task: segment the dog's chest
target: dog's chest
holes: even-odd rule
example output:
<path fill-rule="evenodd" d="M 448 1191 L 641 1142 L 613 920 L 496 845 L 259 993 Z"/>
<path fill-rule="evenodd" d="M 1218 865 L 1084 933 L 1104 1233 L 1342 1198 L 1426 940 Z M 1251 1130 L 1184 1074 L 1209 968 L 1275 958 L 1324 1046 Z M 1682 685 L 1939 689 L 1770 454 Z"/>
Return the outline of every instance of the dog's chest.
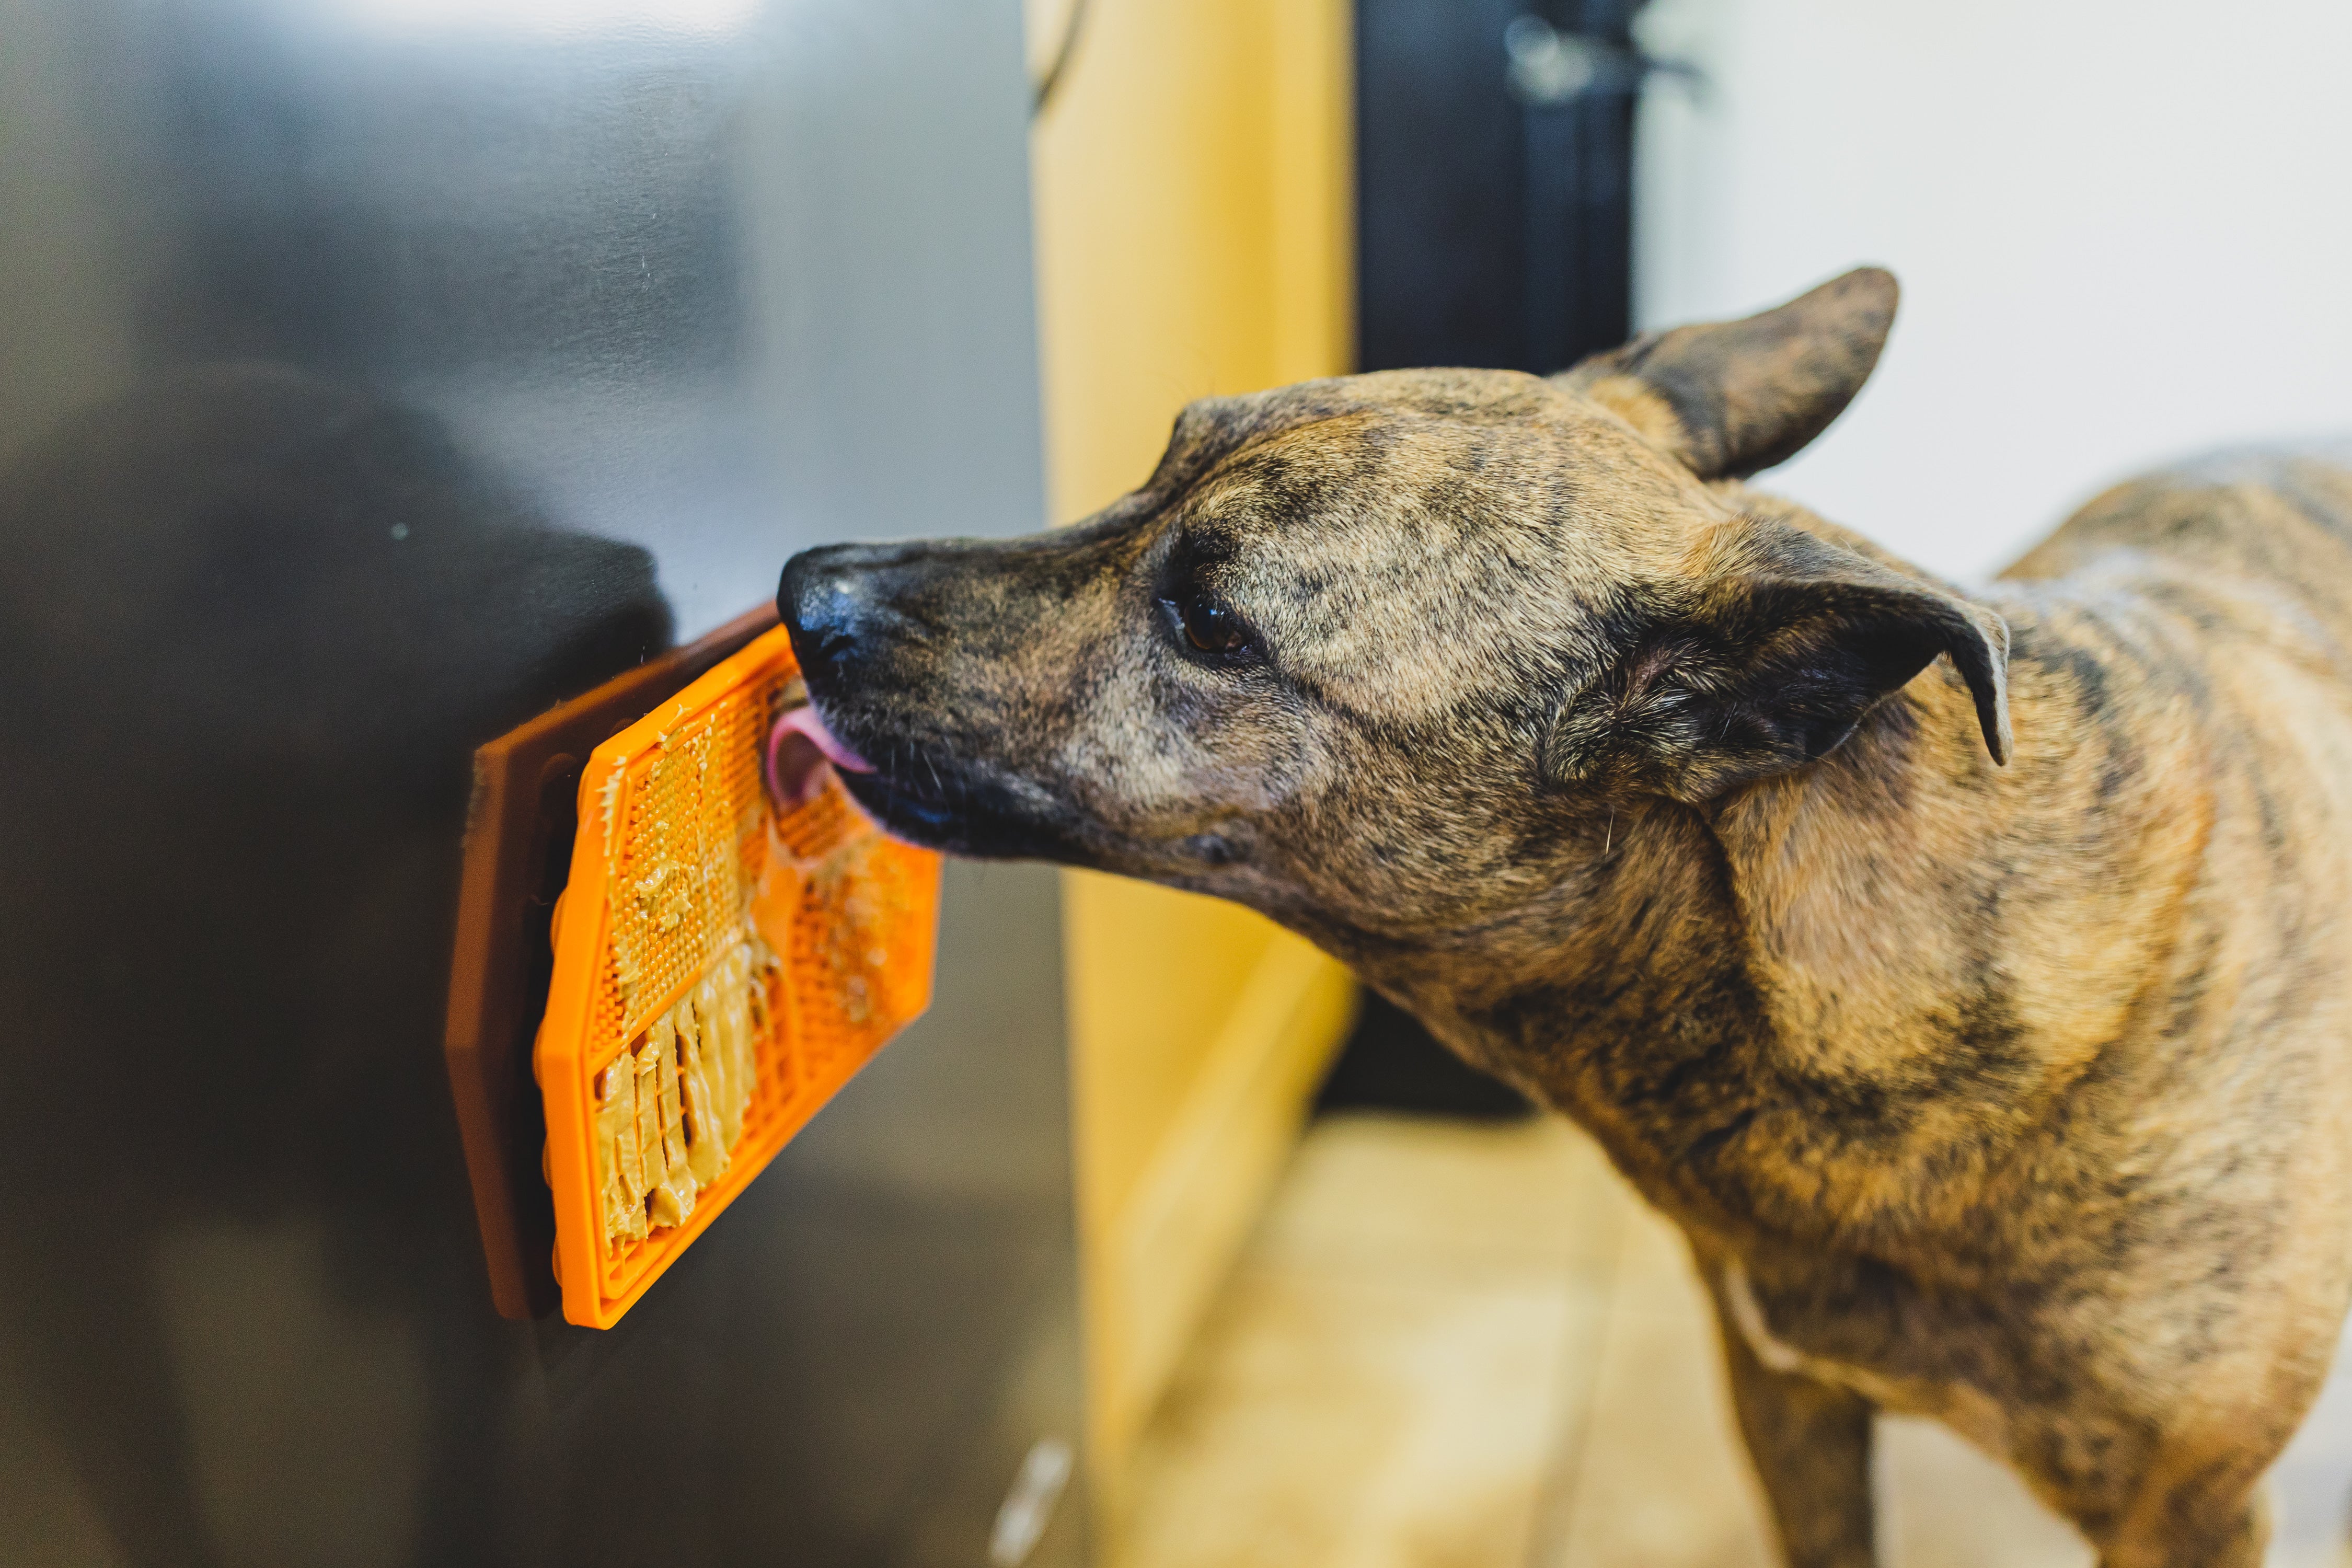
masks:
<path fill-rule="evenodd" d="M 1759 1287 L 1741 1259 L 1727 1257 L 1711 1264 L 1711 1284 L 1730 1327 L 1766 1369 L 1850 1389 L 1885 1410 L 1938 1418 L 1990 1452 L 2003 1451 L 2010 1423 L 1998 1392 L 2011 1381 L 2000 1343 L 1979 1312 L 1939 1302 L 1897 1282 L 1874 1281 L 1871 1289 L 1856 1290 L 1849 1280 L 1809 1279 L 1791 1288 Z"/>

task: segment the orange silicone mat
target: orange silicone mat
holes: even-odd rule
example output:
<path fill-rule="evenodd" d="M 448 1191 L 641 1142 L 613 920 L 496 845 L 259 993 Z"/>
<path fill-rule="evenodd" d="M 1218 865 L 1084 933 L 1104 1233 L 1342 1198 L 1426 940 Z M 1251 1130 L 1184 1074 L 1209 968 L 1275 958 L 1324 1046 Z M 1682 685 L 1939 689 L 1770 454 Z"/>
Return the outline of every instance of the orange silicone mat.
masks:
<path fill-rule="evenodd" d="M 554 969 L 534 1060 L 547 1121 L 545 1170 L 555 1205 L 555 1261 L 564 1317 L 580 1325 L 610 1327 L 879 1046 L 929 1005 L 937 915 L 939 857 L 883 837 L 831 781 L 811 803 L 779 816 L 772 811 L 759 766 L 763 740 L 799 682 L 787 636 L 779 629 L 759 637 L 593 752 L 582 773 L 572 871 L 554 921 Z M 609 1147 L 597 1131 L 603 1078 L 625 1050 L 645 1063 L 673 1009 L 736 953 L 762 944 L 776 961 L 753 989 L 751 1056 L 756 1069 L 722 1173 L 692 1192 L 692 1209 L 639 1238 L 609 1232 L 605 1190 Z M 656 1100 L 660 1139 L 673 1151 L 711 1133 L 670 1082 L 685 1080 L 688 1047 L 679 1043 Z"/>

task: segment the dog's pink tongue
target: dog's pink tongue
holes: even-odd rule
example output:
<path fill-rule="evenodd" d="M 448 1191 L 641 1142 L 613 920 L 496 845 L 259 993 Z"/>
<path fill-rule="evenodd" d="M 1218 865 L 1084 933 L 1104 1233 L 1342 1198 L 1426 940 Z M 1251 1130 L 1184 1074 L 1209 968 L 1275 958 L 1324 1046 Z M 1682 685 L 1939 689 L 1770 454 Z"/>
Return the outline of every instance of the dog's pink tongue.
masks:
<path fill-rule="evenodd" d="M 831 734 L 811 704 L 793 708 L 779 717 L 769 734 L 764 750 L 766 782 L 772 797 L 787 808 L 803 805 L 823 789 L 831 767 L 856 773 L 873 773 L 873 766 Z"/>

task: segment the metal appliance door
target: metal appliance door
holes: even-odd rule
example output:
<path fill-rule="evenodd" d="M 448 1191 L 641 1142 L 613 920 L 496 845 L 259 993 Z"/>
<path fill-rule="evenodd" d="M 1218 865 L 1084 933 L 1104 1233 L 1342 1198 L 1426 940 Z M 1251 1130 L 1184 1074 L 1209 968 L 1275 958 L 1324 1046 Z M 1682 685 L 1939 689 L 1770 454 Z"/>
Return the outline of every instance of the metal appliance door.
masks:
<path fill-rule="evenodd" d="M 1023 1457 L 1079 1425 L 1055 884 L 1041 871 L 950 872 L 939 999 L 611 1333 L 499 1320 L 490 1308 L 438 1046 L 470 748 L 523 718 L 759 601 L 793 549 L 834 537 L 1026 531 L 1042 517 L 1018 8 L 980 0 L 0 0 L 0 648 L 10 754 L 0 778 L 1 1175 L 17 1210 L 0 1233 L 0 1525 L 12 1561 L 66 1564 L 978 1563 Z M 1029 1561 L 1076 1562 L 1082 1531 L 1066 1506 Z"/>

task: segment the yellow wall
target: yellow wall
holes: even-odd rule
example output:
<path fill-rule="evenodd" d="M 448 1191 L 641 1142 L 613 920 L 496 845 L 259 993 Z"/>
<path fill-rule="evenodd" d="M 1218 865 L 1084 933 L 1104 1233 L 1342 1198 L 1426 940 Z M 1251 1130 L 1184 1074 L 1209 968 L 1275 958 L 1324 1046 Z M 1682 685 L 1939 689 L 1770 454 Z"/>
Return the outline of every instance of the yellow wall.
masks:
<path fill-rule="evenodd" d="M 1247 391 L 1347 370 L 1351 363 L 1350 153 L 1347 0 L 1095 0 L 1076 59 L 1033 142 L 1052 506 L 1064 520 L 1086 515 L 1141 482 L 1160 453 L 1174 412 L 1192 397 Z M 1034 11 L 1057 18 L 1063 6 L 1042 0 Z"/>
<path fill-rule="evenodd" d="M 1185 401 L 1344 372 L 1351 362 L 1349 9 L 1347 0 L 1096 0 L 1061 92 L 1038 123 L 1033 142 L 1050 488 L 1057 518 L 1085 516 L 1143 480 Z M 1238 908 L 1146 887 L 1073 873 L 1066 898 L 1081 1240 L 1087 1297 L 1091 1453 L 1115 1547 L 1120 1475 L 1129 1450 L 1208 1298 L 1256 1215 L 1353 1004 L 1345 974 L 1305 943 Z M 1031 0 L 1033 58 L 1050 53 L 1067 0 Z"/>

